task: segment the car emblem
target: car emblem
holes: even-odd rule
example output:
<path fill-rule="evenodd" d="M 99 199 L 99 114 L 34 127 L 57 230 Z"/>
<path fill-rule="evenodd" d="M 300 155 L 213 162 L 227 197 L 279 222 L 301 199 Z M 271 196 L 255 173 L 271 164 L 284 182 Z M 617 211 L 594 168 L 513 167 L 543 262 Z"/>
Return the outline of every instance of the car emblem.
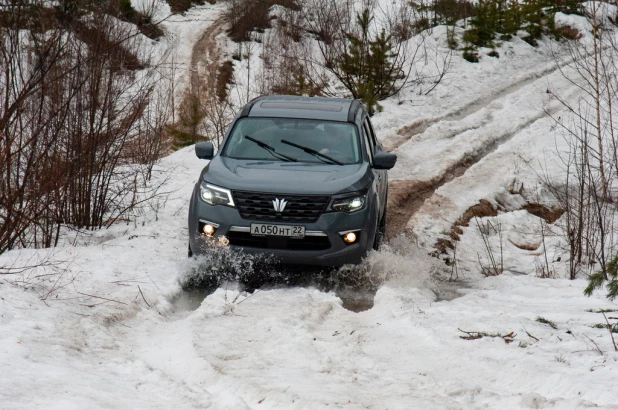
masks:
<path fill-rule="evenodd" d="M 284 199 L 280 199 L 276 198 L 272 201 L 275 211 L 278 213 L 282 213 L 284 210 L 287 204 L 287 201 Z"/>

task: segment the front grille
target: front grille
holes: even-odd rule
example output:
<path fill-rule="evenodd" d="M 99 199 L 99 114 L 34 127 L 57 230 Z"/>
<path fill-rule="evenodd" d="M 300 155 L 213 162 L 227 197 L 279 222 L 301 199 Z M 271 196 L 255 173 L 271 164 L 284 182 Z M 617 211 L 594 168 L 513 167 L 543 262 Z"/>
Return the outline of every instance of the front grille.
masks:
<path fill-rule="evenodd" d="M 297 195 L 275 194 L 240 191 L 232 191 L 233 198 L 237 208 L 242 218 L 246 219 L 269 222 L 310 223 L 316 222 L 327 207 L 330 196 L 306 195 Z M 280 213 L 276 212 L 273 203 L 274 199 L 283 199 L 288 202 L 284 210 Z"/>
<path fill-rule="evenodd" d="M 266 249 L 310 250 L 324 250 L 330 248 L 330 242 L 327 236 L 306 236 L 303 238 L 270 237 L 254 236 L 247 232 L 228 232 L 227 237 L 229 241 L 230 245 L 246 247 L 250 247 Z"/>

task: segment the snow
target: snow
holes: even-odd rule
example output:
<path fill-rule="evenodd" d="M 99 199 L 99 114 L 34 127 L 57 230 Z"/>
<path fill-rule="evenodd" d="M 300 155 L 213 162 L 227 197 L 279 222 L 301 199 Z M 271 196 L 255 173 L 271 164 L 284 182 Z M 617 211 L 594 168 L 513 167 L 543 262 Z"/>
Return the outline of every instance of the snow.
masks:
<path fill-rule="evenodd" d="M 166 81 L 173 79 L 172 84 L 174 88 L 174 97 L 177 101 L 181 101 L 189 81 L 189 74 L 191 70 L 191 64 L 193 47 L 197 42 L 203 32 L 219 19 L 225 5 L 221 2 L 213 4 L 206 2 L 202 5 L 194 6 L 182 14 L 172 14 L 168 4 L 163 0 L 133 0 L 132 4 L 136 10 L 148 10 L 153 4 L 154 10 L 154 21 L 159 22 L 159 26 L 165 33 L 165 37 L 154 41 L 144 37 L 141 41 L 150 43 L 151 61 L 156 65 Z"/>
<path fill-rule="evenodd" d="M 0 354 L 2 391 L 0 397 L 4 408 L 210 408 L 253 408 L 260 403 L 265 408 L 321 408 L 327 406 L 347 408 L 482 408 L 532 408 L 536 405 L 559 408 L 617 408 L 613 377 L 618 369 L 618 354 L 611 352 L 607 330 L 589 327 L 603 320 L 585 309 L 617 308 L 600 297 L 586 298 L 582 294 L 583 281 L 551 280 L 508 274 L 471 283 L 462 296 L 451 301 L 436 301 L 433 292 L 414 281 L 415 275 L 425 275 L 410 267 L 423 257 L 415 254 L 400 269 L 413 283 L 396 282 L 379 288 L 373 309 L 358 314 L 344 309 L 339 298 L 311 287 L 264 289 L 242 303 L 232 303 L 238 291 L 219 289 L 193 311 L 173 310 L 173 296 L 164 296 L 135 268 L 146 263 L 150 276 L 160 289 L 173 288 L 165 276 L 174 277 L 160 251 L 135 261 L 114 261 L 107 264 L 123 268 L 122 272 L 105 274 L 104 266 L 117 250 L 93 251 L 99 258 L 91 270 L 100 279 L 98 293 L 110 288 L 102 279 L 127 281 L 115 292 L 97 294 L 130 304 L 117 309 L 112 302 L 90 308 L 82 304 L 100 302 L 93 299 L 42 303 L 31 293 L 8 284 L 2 284 Z M 458 328 L 467 331 L 517 333 L 509 345 L 499 337 L 464 341 Z M 132 300 L 137 286 L 130 280 L 138 280 L 151 309 L 140 299 Z M 534 321 L 539 315 L 557 323 L 557 330 Z M 605 353 L 604 358 L 594 351 L 593 340 Z M 155 243 L 157 252 L 166 247 Z M 526 331 L 540 340 L 526 336 Z"/>
<path fill-rule="evenodd" d="M 428 96 L 409 95 L 388 100 L 374 120 L 384 144 L 394 144 L 399 161 L 390 179 L 439 181 L 465 162 L 465 174 L 444 180 L 408 223 L 418 242 L 400 237 L 367 259 L 368 280 L 380 284 L 370 309 L 358 312 L 346 309 L 349 295 L 339 287 L 329 288 L 309 279 L 290 285 L 272 285 L 248 294 L 231 282 L 211 292 L 185 293 L 179 284 L 205 261 L 186 259 L 188 198 L 204 164 L 189 146 L 165 158 L 154 168 L 154 180 L 166 180 L 167 199 L 130 222 L 89 234 L 67 233 L 58 249 L 13 251 L 0 255 L 0 266 L 11 267 L 52 260 L 53 264 L 0 278 L 0 408 L 93 409 L 187 409 L 376 408 L 460 409 L 493 408 L 618 409 L 615 379 L 618 372 L 618 357 L 607 329 L 592 327 L 605 321 L 602 315 L 588 310 L 618 308 L 600 292 L 584 297 L 585 279 L 564 280 L 566 259 L 559 234 L 550 232 L 542 245 L 541 220 L 520 208 L 529 201 L 552 205 L 552 199 L 542 187 L 542 175 L 559 178 L 563 170 L 555 150 L 564 149 L 564 139 L 547 112 L 556 117 L 566 113 L 547 90 L 574 102 L 579 96 L 577 88 L 563 79 L 551 54 L 565 56 L 563 49 L 545 39 L 537 49 L 516 38 L 499 46 L 500 59 L 482 55 L 480 64 L 470 64 L 455 53 L 449 77 Z M 480 219 L 503 227 L 504 274 L 486 278 L 480 274 L 479 258 L 486 263 L 481 235 L 473 219 L 465 228 L 457 247 L 458 280 L 444 281 L 452 273 L 442 260 L 429 256 L 433 245 L 469 207 L 483 199 L 506 208 L 497 216 Z M 190 65 L 192 46 L 222 8 L 205 4 L 166 21 L 179 64 Z M 540 279 L 538 265 L 545 262 L 545 251 L 555 279 Z M 409 141 L 402 137 L 402 126 L 424 123 Z M 505 335 L 466 340 L 462 331 Z M 556 323 L 557 330 L 536 320 L 539 316 Z M 526 187 L 522 193 L 512 193 L 513 181 Z M 530 252 L 514 244 L 540 244 Z"/>

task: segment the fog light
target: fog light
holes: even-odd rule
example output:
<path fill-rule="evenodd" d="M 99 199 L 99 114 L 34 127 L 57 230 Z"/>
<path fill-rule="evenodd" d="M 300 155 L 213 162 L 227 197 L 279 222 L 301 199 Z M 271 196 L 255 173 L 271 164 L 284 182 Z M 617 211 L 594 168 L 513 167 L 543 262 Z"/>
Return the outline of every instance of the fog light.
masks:
<path fill-rule="evenodd" d="M 357 239 L 357 235 L 353 232 L 348 232 L 350 233 L 346 233 L 343 237 L 344 242 L 348 243 L 346 244 L 351 244 L 355 242 Z"/>
<path fill-rule="evenodd" d="M 204 224 L 203 227 L 203 233 L 207 235 L 207 236 L 211 236 L 215 233 L 216 229 L 213 225 L 209 224 Z"/>

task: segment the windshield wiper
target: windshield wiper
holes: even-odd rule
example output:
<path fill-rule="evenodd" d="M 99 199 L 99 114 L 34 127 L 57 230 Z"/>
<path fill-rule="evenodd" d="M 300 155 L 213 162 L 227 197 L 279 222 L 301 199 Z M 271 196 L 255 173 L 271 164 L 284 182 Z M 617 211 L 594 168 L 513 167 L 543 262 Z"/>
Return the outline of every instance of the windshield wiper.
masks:
<path fill-rule="evenodd" d="M 281 143 L 283 143 L 300 149 L 311 155 L 315 156 L 317 158 L 322 160 L 322 158 L 326 159 L 332 163 L 339 165 L 344 165 L 343 163 L 331 157 L 311 148 L 305 146 L 299 145 L 289 141 L 285 140 L 281 140 Z"/>
<path fill-rule="evenodd" d="M 254 138 L 247 135 L 245 135 L 245 138 L 255 143 L 262 148 L 266 150 L 277 159 L 293 162 L 297 162 L 298 160 L 297 159 L 278 152 L 277 152 L 275 148 L 268 144 L 264 142 Z"/>

